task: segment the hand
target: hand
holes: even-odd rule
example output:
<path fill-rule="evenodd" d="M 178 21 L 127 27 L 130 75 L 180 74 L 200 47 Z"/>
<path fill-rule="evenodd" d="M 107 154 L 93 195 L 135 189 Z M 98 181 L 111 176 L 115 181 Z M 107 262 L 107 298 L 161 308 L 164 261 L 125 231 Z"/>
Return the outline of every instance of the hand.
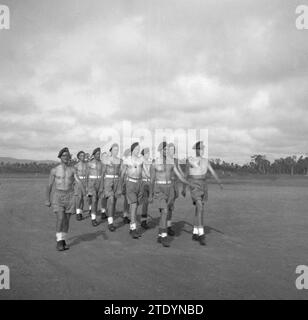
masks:
<path fill-rule="evenodd" d="M 51 207 L 51 202 L 48 200 L 46 200 L 45 204 L 47 207 Z"/>

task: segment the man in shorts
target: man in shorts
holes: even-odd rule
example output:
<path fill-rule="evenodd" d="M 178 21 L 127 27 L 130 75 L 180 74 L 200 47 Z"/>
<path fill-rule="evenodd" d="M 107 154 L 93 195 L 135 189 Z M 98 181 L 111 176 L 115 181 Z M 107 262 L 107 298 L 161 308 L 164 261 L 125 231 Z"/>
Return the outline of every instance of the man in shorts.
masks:
<path fill-rule="evenodd" d="M 149 202 L 152 202 L 153 196 L 157 200 L 159 209 L 161 215 L 160 220 L 160 225 L 158 237 L 157 241 L 165 247 L 169 247 L 170 243 L 168 238 L 167 227 L 167 222 L 168 212 L 173 210 L 174 206 L 175 196 L 175 190 L 171 178 L 172 174 L 175 173 L 182 182 L 189 184 L 180 173 L 174 164 L 170 159 L 167 159 L 167 144 L 164 140 L 158 147 L 158 151 L 160 152 L 160 156 L 154 160 L 151 169 L 151 174 L 150 195 Z"/>
<path fill-rule="evenodd" d="M 116 199 L 121 195 L 120 182 L 121 159 L 118 157 L 119 149 L 119 145 L 115 143 L 111 146 L 110 151 L 111 155 L 104 158 L 103 161 L 101 189 L 103 193 L 103 197 L 108 200 L 107 201 L 108 229 L 113 233 L 116 229 L 114 225 L 114 216 L 116 205 Z"/>
<path fill-rule="evenodd" d="M 87 163 L 85 160 L 85 152 L 83 151 L 79 151 L 77 155 L 77 158 L 79 161 L 75 166 L 76 173 L 79 179 L 82 183 L 84 188 L 82 189 L 86 190 L 87 180 Z M 77 222 L 82 220 L 82 215 L 84 207 L 85 197 L 86 196 L 82 191 L 82 190 L 79 186 L 79 184 L 75 184 L 76 209 L 76 218 Z"/>
<path fill-rule="evenodd" d="M 141 151 L 141 155 L 143 156 L 144 163 L 143 161 L 142 176 L 142 206 L 141 223 L 141 227 L 145 229 L 149 229 L 148 222 L 147 224 L 148 214 L 149 197 L 150 193 L 150 169 L 153 162 L 153 161 L 150 157 L 150 150 L 149 148 L 145 148 Z"/>
<path fill-rule="evenodd" d="M 222 189 L 223 189 L 221 182 L 218 177 L 207 158 L 203 157 L 205 147 L 202 141 L 198 141 L 193 147 L 196 153 L 196 157 L 190 157 L 187 162 L 186 169 L 186 174 L 190 183 L 191 181 L 190 191 L 193 203 L 195 207 L 195 212 L 193 232 L 192 240 L 197 241 L 202 245 L 206 245 L 204 230 L 204 223 L 205 205 L 208 200 L 208 188 L 206 178 L 208 170 L 213 176 Z M 183 196 L 187 195 L 186 194 L 186 187 L 184 184 L 183 189 Z"/>
<path fill-rule="evenodd" d="M 94 150 L 92 154 L 93 158 L 88 164 L 88 176 L 87 178 L 88 184 L 87 186 L 88 196 L 91 200 L 92 207 L 91 210 L 91 220 L 92 224 L 94 227 L 98 226 L 98 223 L 96 219 L 100 193 L 100 188 L 102 172 L 102 163 L 100 159 L 101 154 L 101 150 L 99 147 Z"/>
<path fill-rule="evenodd" d="M 140 150 L 140 146 L 138 142 L 131 144 L 131 156 L 125 159 L 123 163 L 123 169 L 121 173 L 121 187 L 123 184 L 124 178 L 127 177 L 125 182 L 126 186 L 126 196 L 129 207 L 130 215 L 130 233 L 133 239 L 139 239 L 140 235 L 137 230 L 137 222 L 136 217 L 138 205 L 141 204 L 142 196 L 141 184 L 142 180 L 142 174 L 143 158 L 139 156 Z"/>
<path fill-rule="evenodd" d="M 124 224 L 130 224 L 129 213 L 129 206 L 127 201 L 126 192 L 126 177 L 124 177 L 122 187 L 122 195 L 124 196 L 123 205 L 123 220 Z M 129 148 L 124 151 L 122 162 L 122 166 L 121 171 L 123 170 L 123 166 L 124 160 L 131 156 L 131 152 L 130 148 Z"/>
<path fill-rule="evenodd" d="M 51 170 L 48 185 L 46 189 L 46 206 L 48 207 L 53 206 L 53 210 L 57 216 L 56 235 L 57 245 L 56 247 L 58 251 L 63 251 L 69 249 L 66 243 L 67 235 L 69 228 L 69 222 L 71 214 L 75 212 L 74 181 L 78 184 L 83 194 L 86 192 L 82 183 L 77 176 L 75 168 L 69 165 L 70 161 L 70 154 L 68 148 L 64 148 L 59 152 L 58 157 L 61 161 L 61 163 Z M 51 193 L 54 185 L 55 188 L 52 199 L 51 198 Z"/>

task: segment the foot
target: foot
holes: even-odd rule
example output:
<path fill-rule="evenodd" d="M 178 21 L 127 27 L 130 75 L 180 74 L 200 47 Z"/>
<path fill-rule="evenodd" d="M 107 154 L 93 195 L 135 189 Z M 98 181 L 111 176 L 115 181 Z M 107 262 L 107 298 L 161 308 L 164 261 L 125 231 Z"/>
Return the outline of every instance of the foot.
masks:
<path fill-rule="evenodd" d="M 138 230 L 131 230 L 131 232 L 130 233 L 133 239 L 138 239 L 140 236 L 137 231 Z"/>
<path fill-rule="evenodd" d="M 82 219 L 82 214 L 76 214 L 76 219 L 77 221 L 81 221 Z"/>
<path fill-rule="evenodd" d="M 168 237 L 161 237 L 161 242 L 164 248 L 165 247 L 170 247 L 170 243 Z"/>
<path fill-rule="evenodd" d="M 200 236 L 199 237 L 199 241 L 200 245 L 206 246 L 204 245 L 206 245 L 205 236 L 206 235 L 202 235 Z"/>
<path fill-rule="evenodd" d="M 162 242 L 162 238 L 159 234 L 157 238 L 157 243 L 161 243 Z"/>
<path fill-rule="evenodd" d="M 193 242 L 194 241 L 198 241 L 199 239 L 199 238 L 198 234 L 193 234 L 192 237 Z"/>
<path fill-rule="evenodd" d="M 117 229 L 116 228 L 113 224 L 109 224 L 108 227 L 108 229 L 112 232 L 113 232 Z"/>
<path fill-rule="evenodd" d="M 108 217 L 106 214 L 106 212 L 102 212 L 101 214 L 101 218 L 102 220 L 106 220 Z"/>
<path fill-rule="evenodd" d="M 168 235 L 171 236 L 175 236 L 175 234 L 174 230 L 170 227 L 168 227 L 167 230 Z"/>
<path fill-rule="evenodd" d="M 57 241 L 57 244 L 56 249 L 59 251 L 64 251 L 65 250 L 63 244 L 64 246 L 63 240 L 59 240 L 61 241 Z"/>
<path fill-rule="evenodd" d="M 130 220 L 126 215 L 123 219 L 124 224 L 129 224 L 130 222 Z"/>
<path fill-rule="evenodd" d="M 64 250 L 69 250 L 69 246 L 67 245 L 65 240 L 63 240 L 63 246 Z"/>
<path fill-rule="evenodd" d="M 146 230 L 149 229 L 149 224 L 148 226 L 147 221 L 142 221 L 141 223 L 141 227 Z"/>
<path fill-rule="evenodd" d="M 92 226 L 95 227 L 99 226 L 98 225 L 98 223 L 96 219 L 94 220 L 93 218 L 92 222 Z"/>

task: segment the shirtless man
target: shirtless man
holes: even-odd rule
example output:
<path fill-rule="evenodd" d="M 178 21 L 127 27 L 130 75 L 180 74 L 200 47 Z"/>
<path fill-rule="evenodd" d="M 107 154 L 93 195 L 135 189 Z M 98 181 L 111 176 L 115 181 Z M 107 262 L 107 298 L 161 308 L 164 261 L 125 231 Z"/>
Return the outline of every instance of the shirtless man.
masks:
<path fill-rule="evenodd" d="M 208 171 L 211 173 L 222 189 L 223 189 L 221 182 L 216 174 L 209 161 L 209 160 L 203 157 L 204 151 L 204 145 L 202 141 L 198 141 L 193 147 L 196 152 L 196 157 L 192 157 L 188 159 L 186 167 L 186 173 L 188 180 L 194 185 L 190 187 L 190 191 L 193 203 L 195 207 L 195 214 L 193 232 L 192 240 L 197 241 L 202 245 L 206 245 L 205 238 L 203 222 L 204 220 L 205 204 L 208 200 L 208 188 L 206 180 L 206 175 Z M 186 192 L 186 187 L 184 184 L 182 193 L 185 198 Z"/>
<path fill-rule="evenodd" d="M 122 195 L 124 196 L 123 207 L 123 220 L 124 224 L 130 224 L 129 213 L 129 206 L 127 201 L 126 192 L 126 178 L 125 176 L 123 181 L 122 188 Z M 122 166 L 121 171 L 123 170 L 123 166 L 124 160 L 131 156 L 131 152 L 130 148 L 129 148 L 124 151 L 122 162 Z"/>
<path fill-rule="evenodd" d="M 130 225 L 130 233 L 133 239 L 137 239 L 141 236 L 137 231 L 137 223 L 136 219 L 137 209 L 142 200 L 142 195 L 141 184 L 142 174 L 143 158 L 139 156 L 140 150 L 139 142 L 138 144 L 137 142 L 132 144 L 131 149 L 131 155 L 124 160 L 123 165 L 123 169 L 121 173 L 121 187 L 126 176 L 126 195 L 130 213 L 131 220 Z"/>
<path fill-rule="evenodd" d="M 121 160 L 118 156 L 119 150 L 119 144 L 113 144 L 109 150 L 111 154 L 103 159 L 102 177 L 101 186 L 101 193 L 103 193 L 103 197 L 108 200 L 107 201 L 108 228 L 112 232 L 116 230 L 116 229 L 113 223 L 114 221 L 114 216 L 116 205 L 116 199 L 121 196 L 120 181 Z"/>
<path fill-rule="evenodd" d="M 64 148 L 58 153 L 58 158 L 61 159 L 61 163 L 56 167 L 51 170 L 48 185 L 46 189 L 46 206 L 51 207 L 51 192 L 54 184 L 55 188 L 53 195 L 52 203 L 54 212 L 57 214 L 56 237 L 57 243 L 56 247 L 58 251 L 63 251 L 69 249 L 66 243 L 67 235 L 69 228 L 69 222 L 71 214 L 75 212 L 75 207 L 74 190 L 73 185 L 75 181 L 79 186 L 83 194 L 86 192 L 82 183 L 77 176 L 75 168 L 69 165 L 70 159 L 70 154 L 68 148 Z"/>
<path fill-rule="evenodd" d="M 148 229 L 149 227 L 147 223 L 148 214 L 148 210 L 150 190 L 150 169 L 153 161 L 150 157 L 150 150 L 149 148 L 145 148 L 141 151 L 141 155 L 142 155 L 144 160 L 143 164 L 142 173 L 142 198 L 143 196 L 142 203 L 141 228 Z"/>
<path fill-rule="evenodd" d="M 87 163 L 85 160 L 85 152 L 83 151 L 79 151 L 77 155 L 77 158 L 79 161 L 75 166 L 76 173 L 78 177 L 82 182 L 85 191 L 87 184 Z M 75 184 L 75 188 L 76 206 L 76 218 L 77 222 L 82 220 L 82 215 L 84 207 L 84 204 L 85 194 L 82 193 L 82 189 L 80 188 L 78 184 Z"/>
<path fill-rule="evenodd" d="M 102 150 L 98 147 L 93 151 L 92 156 L 94 157 L 88 164 L 88 182 L 87 189 L 88 195 L 91 199 L 92 206 L 91 211 L 91 218 L 92 224 L 94 227 L 98 226 L 98 223 L 96 219 L 97 213 L 98 202 L 99 202 L 100 189 L 102 170 L 102 163 L 100 159 L 101 151 Z"/>
<path fill-rule="evenodd" d="M 161 216 L 160 221 L 160 225 L 158 237 L 157 241 L 165 247 L 169 247 L 170 245 L 168 237 L 167 228 L 167 222 L 168 212 L 173 210 L 175 197 L 175 190 L 171 178 L 174 172 L 182 182 L 186 184 L 189 184 L 180 173 L 174 163 L 167 158 L 167 143 L 164 141 L 159 145 L 158 150 L 161 156 L 157 157 L 151 166 L 151 174 L 150 195 L 149 202 L 152 202 L 153 196 L 158 201 L 158 205 Z"/>

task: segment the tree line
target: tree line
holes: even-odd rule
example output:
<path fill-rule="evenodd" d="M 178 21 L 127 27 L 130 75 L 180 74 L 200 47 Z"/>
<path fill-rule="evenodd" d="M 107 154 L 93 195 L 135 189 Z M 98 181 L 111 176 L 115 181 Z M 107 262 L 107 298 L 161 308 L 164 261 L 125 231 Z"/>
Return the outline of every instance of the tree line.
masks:
<path fill-rule="evenodd" d="M 271 163 L 264 155 L 257 154 L 252 156 L 249 163 L 241 165 L 232 162 L 230 163 L 226 162 L 221 159 L 211 159 L 210 161 L 214 169 L 223 174 L 227 173 L 254 174 L 259 174 L 263 175 L 270 174 L 307 175 L 308 173 L 308 157 L 300 156 L 301 157 L 292 156 L 276 159 Z M 48 174 L 52 168 L 57 164 L 54 163 L 39 163 L 35 162 L 23 163 L 8 163 L 0 162 L 0 173 L 33 173 Z M 78 159 L 72 159 L 72 164 L 76 163 Z"/>

